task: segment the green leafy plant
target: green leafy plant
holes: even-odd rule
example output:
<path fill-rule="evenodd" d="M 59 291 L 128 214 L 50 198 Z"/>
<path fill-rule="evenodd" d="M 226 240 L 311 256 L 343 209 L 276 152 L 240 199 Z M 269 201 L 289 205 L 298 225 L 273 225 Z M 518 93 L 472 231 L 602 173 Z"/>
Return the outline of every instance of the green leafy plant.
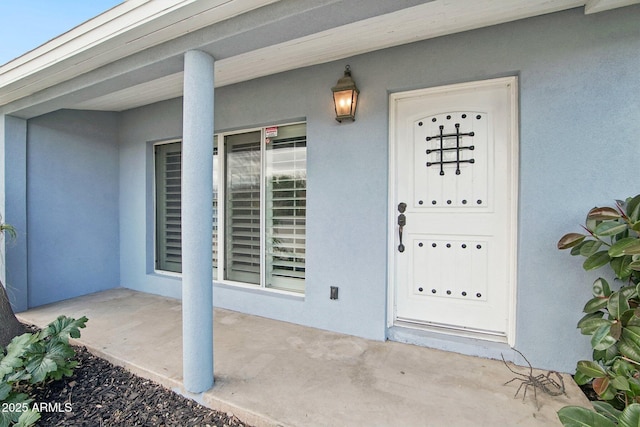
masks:
<path fill-rule="evenodd" d="M 84 317 L 77 319 L 61 316 L 37 333 L 26 333 L 13 338 L 5 350 L 0 352 L 0 404 L 3 409 L 0 413 L 0 427 L 12 426 L 27 426 L 32 425 L 40 418 L 40 414 L 31 407 L 33 400 L 26 394 L 20 391 L 22 383 L 32 384 L 43 383 L 60 379 L 64 376 L 71 376 L 77 363 L 73 359 L 75 352 L 69 343 L 69 338 L 80 338 L 80 328 L 84 328 L 88 319 Z"/>
<path fill-rule="evenodd" d="M 564 425 L 601 425 L 602 417 L 612 422 L 620 422 L 630 414 L 640 413 L 640 236 L 640 194 L 625 201 L 617 201 L 615 208 L 609 207 L 596 207 L 588 212 L 583 233 L 568 233 L 558 241 L 558 249 L 570 249 L 572 255 L 585 257 L 583 268 L 588 271 L 595 270 L 608 265 L 619 287 L 614 290 L 605 278 L 601 277 L 595 280 L 592 286 L 592 298 L 588 300 L 584 307 L 585 314 L 578 323 L 581 333 L 589 336 L 593 350 L 593 360 L 578 361 L 575 381 L 581 385 L 590 383 L 602 402 L 595 406 L 597 413 L 572 407 L 563 408 L 559 415 Z M 577 415 L 585 424 L 564 422 Z"/>

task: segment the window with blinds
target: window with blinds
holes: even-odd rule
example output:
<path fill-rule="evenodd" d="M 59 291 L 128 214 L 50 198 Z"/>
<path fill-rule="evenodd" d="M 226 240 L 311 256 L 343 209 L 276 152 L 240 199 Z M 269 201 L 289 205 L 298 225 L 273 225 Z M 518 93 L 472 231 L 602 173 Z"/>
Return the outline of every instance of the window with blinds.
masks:
<path fill-rule="evenodd" d="M 155 145 L 156 211 L 156 269 L 161 270 L 181 273 L 181 142 Z"/>
<path fill-rule="evenodd" d="M 304 292 L 306 247 L 306 123 L 269 127 L 254 131 L 216 136 L 214 142 L 213 169 L 213 195 L 212 264 L 214 279 L 255 285 L 262 287 L 295 292 Z M 155 149 L 156 163 L 156 269 L 181 273 L 181 142 L 156 145 Z M 224 230 L 224 239 L 219 239 L 220 230 Z"/>
<path fill-rule="evenodd" d="M 156 270 L 181 273 L 181 157 L 181 142 L 176 142 L 155 145 L 155 182 L 156 204 Z M 214 274 L 216 274 L 218 263 L 218 180 L 216 174 L 218 166 L 217 146 L 214 142 L 214 150 L 213 163 L 214 167 L 213 186 L 213 229 L 212 238 L 213 256 L 212 263 Z"/>
<path fill-rule="evenodd" d="M 279 127 L 276 136 L 267 139 L 265 145 L 266 159 L 265 163 L 266 199 L 265 219 L 266 223 L 265 261 L 266 265 L 266 287 L 299 292 L 304 292 L 306 227 L 306 128 L 304 124 Z"/>
<path fill-rule="evenodd" d="M 260 199 L 261 187 L 260 183 L 261 175 L 261 131 L 230 135 L 225 137 L 226 170 L 225 243 L 225 279 L 254 284 L 260 284 L 260 214 L 261 206 Z"/>

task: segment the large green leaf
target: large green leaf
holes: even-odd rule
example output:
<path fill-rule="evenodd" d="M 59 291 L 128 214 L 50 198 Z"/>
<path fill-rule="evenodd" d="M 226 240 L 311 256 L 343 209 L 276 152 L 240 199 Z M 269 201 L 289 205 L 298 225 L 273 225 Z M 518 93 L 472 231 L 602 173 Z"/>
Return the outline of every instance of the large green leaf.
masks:
<path fill-rule="evenodd" d="M 611 386 L 618 390 L 626 391 L 630 391 L 630 386 L 628 380 L 623 376 L 616 376 L 612 378 L 610 382 Z"/>
<path fill-rule="evenodd" d="M 629 255 L 640 254 L 640 239 L 633 237 L 626 237 L 618 241 L 610 247 L 608 252 L 611 257 L 617 257 L 625 255 Z"/>
<path fill-rule="evenodd" d="M 632 403 L 625 408 L 622 413 L 619 419 L 619 427 L 640 427 L 640 404 Z"/>
<path fill-rule="evenodd" d="M 85 323 L 89 320 L 84 316 L 79 319 L 75 319 L 64 316 L 59 316 L 56 320 L 48 325 L 42 332 L 41 338 L 50 336 L 53 338 L 58 338 L 65 342 L 68 342 L 68 338 L 80 338 L 80 333 L 79 329 L 86 327 Z"/>
<path fill-rule="evenodd" d="M 577 245 L 583 241 L 587 236 L 577 233 L 568 233 L 559 240 L 557 244 L 558 249 L 566 249 L 571 248 Z"/>
<path fill-rule="evenodd" d="M 0 402 L 5 400 L 9 394 L 11 392 L 12 388 L 10 384 L 6 382 L 0 381 Z"/>
<path fill-rule="evenodd" d="M 609 263 L 610 259 L 611 259 L 607 251 L 601 251 L 593 254 L 586 259 L 583 264 L 583 268 L 588 271 L 599 268 Z"/>
<path fill-rule="evenodd" d="M 578 371 L 574 374 L 573 378 L 575 382 L 579 385 L 584 385 L 590 382 L 590 381 L 594 378 L 587 375 L 586 375 L 579 371 Z"/>
<path fill-rule="evenodd" d="M 612 368 L 613 372 L 619 376 L 631 377 L 637 370 L 632 364 L 623 359 L 619 359 L 614 362 Z"/>
<path fill-rule="evenodd" d="M 588 257 L 596 253 L 603 243 L 600 241 L 591 240 L 586 242 L 582 245 L 581 246 L 580 251 L 580 255 L 586 257 Z"/>
<path fill-rule="evenodd" d="M 27 427 L 32 426 L 41 418 L 41 414 L 33 409 L 28 410 L 21 413 L 17 423 L 16 423 L 14 427 Z"/>
<path fill-rule="evenodd" d="M 631 222 L 636 222 L 640 221 L 640 195 L 636 195 L 636 196 L 632 198 L 627 200 L 626 205 L 626 213 L 629 218 Z"/>
<path fill-rule="evenodd" d="M 599 278 L 594 281 L 592 288 L 592 292 L 594 297 L 603 297 L 601 296 L 607 297 L 611 295 L 611 291 L 608 281 L 603 278 Z"/>
<path fill-rule="evenodd" d="M 615 292 L 611 294 L 608 300 L 607 306 L 610 316 L 616 319 L 620 319 L 624 312 L 630 309 L 629 302 L 623 292 Z"/>
<path fill-rule="evenodd" d="M 631 269 L 635 271 L 640 271 L 640 260 L 636 260 L 634 261 L 633 261 L 627 266 Z"/>
<path fill-rule="evenodd" d="M 584 313 L 593 313 L 598 311 L 604 308 L 608 305 L 608 298 L 597 297 L 589 300 L 585 305 L 583 309 Z"/>
<path fill-rule="evenodd" d="M 610 347 L 616 343 L 617 339 L 611 335 L 611 329 L 612 325 L 603 325 L 597 329 L 592 336 L 591 341 L 592 347 L 596 350 L 605 350 Z"/>
<path fill-rule="evenodd" d="M 558 416 L 560 420 L 565 427 L 616 427 L 615 423 L 603 415 L 597 413 L 583 407 L 573 406 L 568 406 L 558 410 Z"/>
<path fill-rule="evenodd" d="M 601 236 L 613 236 L 621 233 L 625 231 L 628 227 L 626 223 L 621 223 L 617 221 L 604 221 L 595 228 L 594 234 Z"/>
<path fill-rule="evenodd" d="M 610 403 L 606 402 L 598 401 L 593 401 L 592 404 L 595 409 L 598 413 L 603 415 L 617 423 L 619 418 L 622 413 L 623 412 L 613 407 Z"/>
<path fill-rule="evenodd" d="M 628 267 L 631 262 L 631 256 L 626 255 L 621 257 L 611 259 L 610 264 L 612 269 L 615 273 L 617 278 L 623 280 L 628 279 L 632 272 L 632 269 Z"/>
<path fill-rule="evenodd" d="M 604 325 L 610 325 L 614 322 L 612 320 L 604 319 L 602 318 L 603 312 L 597 312 L 588 314 L 579 321 L 578 325 L 577 325 L 583 335 L 592 335 L 599 328 Z"/>
<path fill-rule="evenodd" d="M 582 360 L 577 363 L 577 371 L 591 378 L 601 378 L 606 376 L 606 373 L 602 367 L 595 362 L 586 360 Z"/>
<path fill-rule="evenodd" d="M 7 354 L 0 361 L 0 379 L 6 375 L 14 371 L 14 369 L 21 367 L 24 364 L 23 357 L 28 347 L 32 342 L 32 334 L 26 333 L 13 338 L 6 348 Z M 0 350 L 0 355 L 3 353 Z"/>
<path fill-rule="evenodd" d="M 640 348 L 630 340 L 625 337 L 625 328 L 623 330 L 621 339 L 618 341 L 617 346 L 621 354 L 622 354 L 628 358 L 640 363 Z"/>
<path fill-rule="evenodd" d="M 580 251 L 582 247 L 587 241 L 583 241 L 571 248 L 570 254 L 573 256 L 575 256 L 580 255 Z"/>
<path fill-rule="evenodd" d="M 623 336 L 631 341 L 640 348 L 640 327 L 638 326 L 628 326 L 623 329 Z"/>
<path fill-rule="evenodd" d="M 29 362 L 26 367 L 27 371 L 32 375 L 30 382 L 33 384 L 41 382 L 45 380 L 47 376 L 50 372 L 54 372 L 58 367 L 55 361 L 46 354 L 42 354 L 32 358 Z"/>

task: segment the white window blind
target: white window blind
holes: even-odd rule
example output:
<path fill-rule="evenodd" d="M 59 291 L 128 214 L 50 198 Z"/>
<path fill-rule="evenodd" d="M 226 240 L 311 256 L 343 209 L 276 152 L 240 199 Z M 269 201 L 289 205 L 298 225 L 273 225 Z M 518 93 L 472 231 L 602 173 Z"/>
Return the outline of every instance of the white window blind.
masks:
<path fill-rule="evenodd" d="M 226 260 L 225 279 L 260 285 L 260 217 L 261 141 L 261 131 L 225 136 L 226 172 L 226 205 L 225 250 Z"/>
<path fill-rule="evenodd" d="M 262 130 L 226 135 L 222 138 L 215 137 L 213 161 L 213 195 L 212 265 L 214 278 L 295 292 L 305 292 L 306 230 L 306 124 L 299 124 L 266 128 Z M 181 273 L 181 142 L 156 145 L 156 237 L 157 269 Z M 224 226 L 224 242 L 219 241 L 219 226 Z M 224 155 L 218 155 L 221 142 L 224 142 Z M 224 266 L 222 275 L 218 275 L 218 266 Z M 224 193 L 224 200 L 218 199 Z M 224 213 L 218 212 L 224 206 Z"/>
<path fill-rule="evenodd" d="M 175 272 L 181 272 L 181 142 L 158 145 L 155 148 L 156 186 L 156 269 Z"/>
<path fill-rule="evenodd" d="M 306 232 L 306 126 L 301 124 L 278 128 L 278 137 L 268 138 L 266 142 L 266 246 L 266 287 L 299 292 L 304 292 Z"/>

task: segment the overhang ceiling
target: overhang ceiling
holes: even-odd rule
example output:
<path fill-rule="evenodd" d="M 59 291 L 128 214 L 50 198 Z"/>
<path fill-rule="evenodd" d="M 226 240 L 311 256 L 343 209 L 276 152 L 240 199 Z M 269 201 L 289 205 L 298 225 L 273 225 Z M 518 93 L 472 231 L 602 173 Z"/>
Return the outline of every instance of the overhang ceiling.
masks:
<path fill-rule="evenodd" d="M 332 61 L 380 49 L 577 7 L 585 7 L 585 13 L 593 13 L 640 2 L 635 0 L 367 0 L 364 8 L 363 0 L 129 0 L 13 61 L 0 67 L 0 112 L 28 118 L 62 108 L 119 111 L 182 96 L 182 55 L 187 50 L 195 48 L 209 52 L 215 59 L 215 86 L 219 87 L 285 71 Z"/>

